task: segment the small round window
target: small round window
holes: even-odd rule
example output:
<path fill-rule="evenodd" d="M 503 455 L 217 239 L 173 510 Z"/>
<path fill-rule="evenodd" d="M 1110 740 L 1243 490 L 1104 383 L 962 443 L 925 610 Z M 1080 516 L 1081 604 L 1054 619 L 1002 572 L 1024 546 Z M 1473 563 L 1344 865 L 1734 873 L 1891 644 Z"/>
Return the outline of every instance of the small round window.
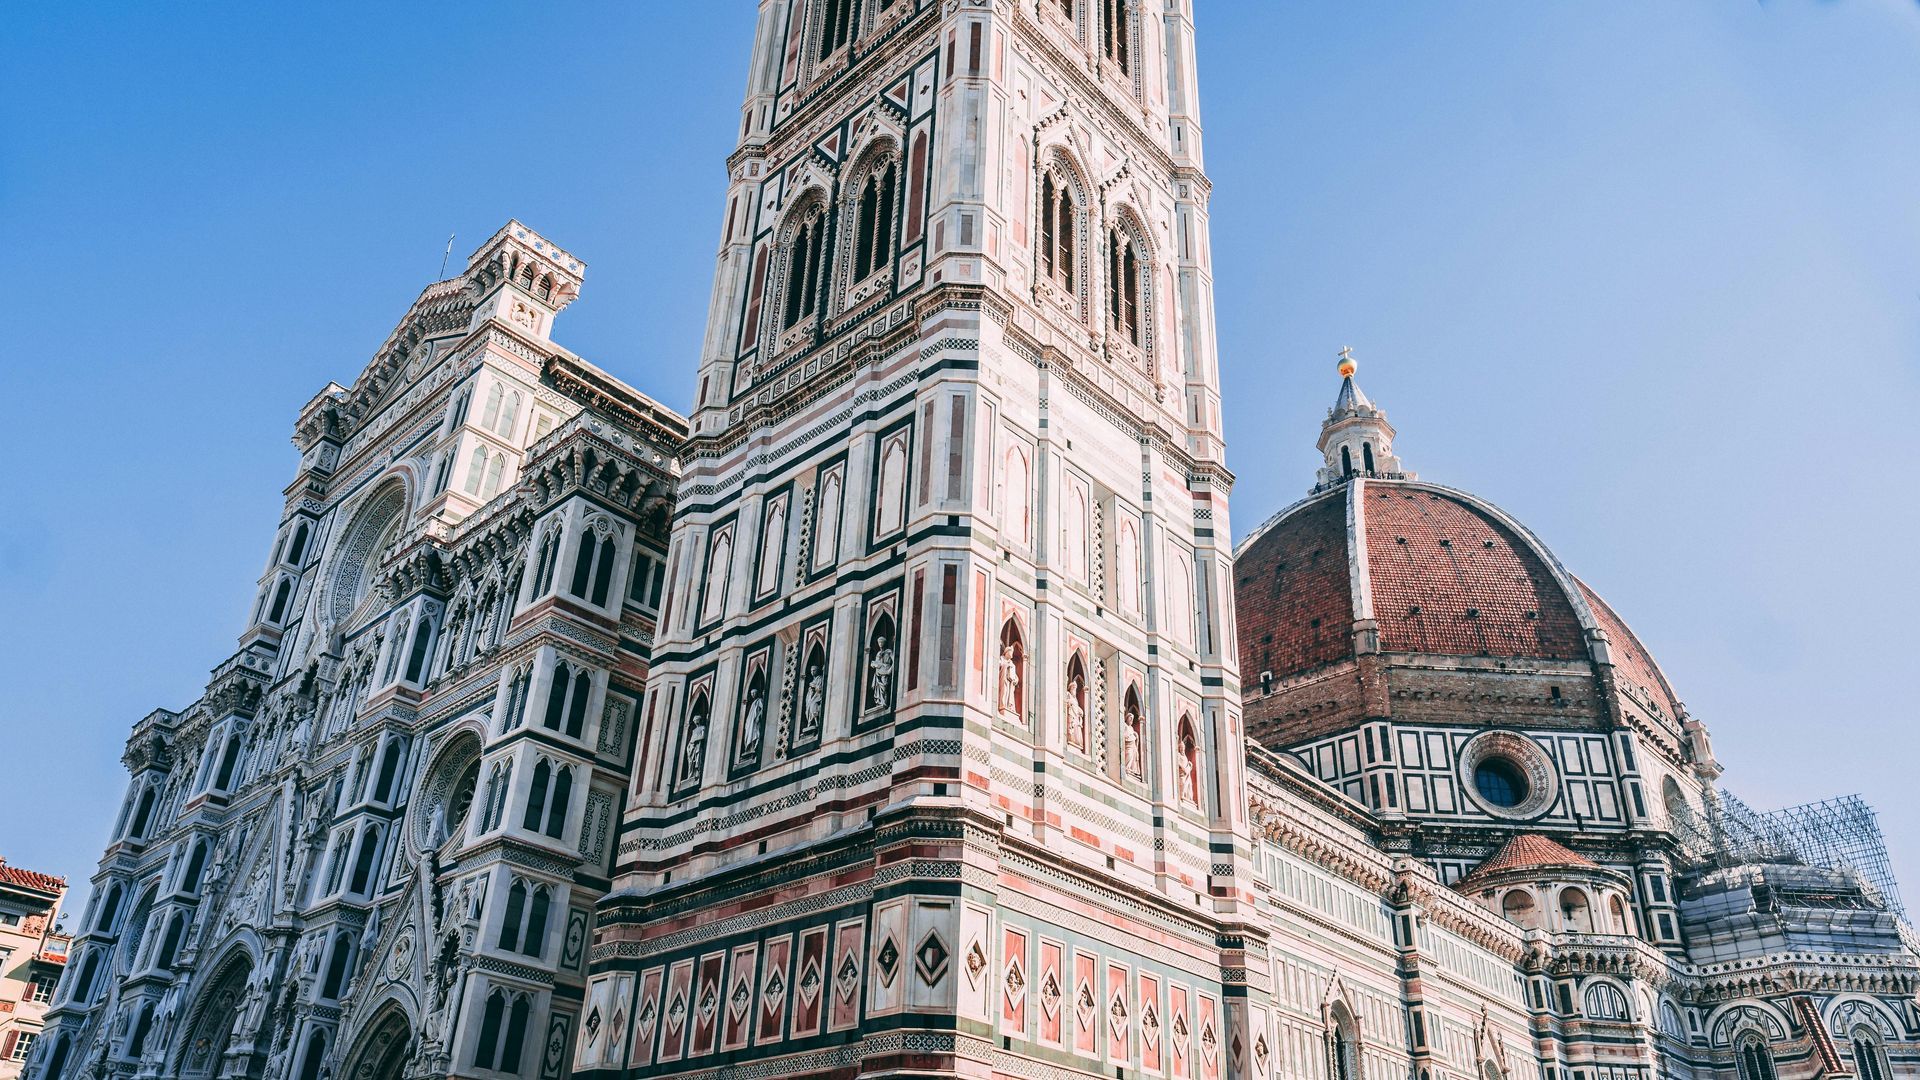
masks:
<path fill-rule="evenodd" d="M 1526 801 L 1530 791 L 1530 785 L 1523 770 L 1510 759 L 1495 756 L 1486 758 L 1475 766 L 1473 777 L 1475 786 L 1480 796 L 1489 803 L 1502 808 L 1516 807 Z"/>

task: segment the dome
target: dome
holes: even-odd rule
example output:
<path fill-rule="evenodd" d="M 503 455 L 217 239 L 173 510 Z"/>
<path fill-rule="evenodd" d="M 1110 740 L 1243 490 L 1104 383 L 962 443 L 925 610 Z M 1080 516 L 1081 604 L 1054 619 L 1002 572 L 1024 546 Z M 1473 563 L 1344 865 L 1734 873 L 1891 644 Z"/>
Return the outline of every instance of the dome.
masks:
<path fill-rule="evenodd" d="M 1325 462 L 1313 493 L 1269 519 L 1235 548 L 1235 584 L 1242 682 L 1249 696 L 1262 696 L 1369 659 L 1359 690 L 1377 700 L 1352 702 L 1317 690 L 1313 707 L 1343 714 L 1389 715 L 1394 696 L 1461 692 L 1436 685 L 1437 673 L 1467 669 L 1542 676 L 1513 686 L 1514 701 L 1557 706 L 1609 698 L 1611 711 L 1636 711 L 1683 744 L 1684 710 L 1647 650 L 1609 605 L 1577 578 L 1523 525 L 1495 506 L 1464 491 L 1420 480 L 1401 466 L 1384 413 L 1354 387 L 1350 369 L 1343 366 L 1344 384 L 1319 439 Z"/>

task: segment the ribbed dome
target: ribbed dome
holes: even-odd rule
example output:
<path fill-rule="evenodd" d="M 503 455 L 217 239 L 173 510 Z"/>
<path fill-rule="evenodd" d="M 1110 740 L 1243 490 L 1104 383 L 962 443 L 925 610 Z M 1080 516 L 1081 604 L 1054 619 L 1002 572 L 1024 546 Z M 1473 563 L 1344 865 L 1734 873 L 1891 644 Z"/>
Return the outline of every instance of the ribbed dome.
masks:
<path fill-rule="evenodd" d="M 1622 689 L 1666 719 L 1678 718 L 1676 701 L 1657 667 L 1628 627 L 1593 591 L 1571 576 L 1534 536 L 1498 508 L 1463 492 L 1416 480 L 1353 476 L 1286 509 L 1241 543 L 1235 556 L 1243 679 L 1282 682 L 1363 652 L 1503 660 L 1598 661 L 1613 665 Z"/>

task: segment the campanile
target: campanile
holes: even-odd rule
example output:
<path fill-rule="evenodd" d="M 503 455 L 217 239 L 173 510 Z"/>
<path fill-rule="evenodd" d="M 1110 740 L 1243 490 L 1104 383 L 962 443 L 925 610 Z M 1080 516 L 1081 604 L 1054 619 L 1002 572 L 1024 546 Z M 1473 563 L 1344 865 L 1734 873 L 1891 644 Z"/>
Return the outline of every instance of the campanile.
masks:
<path fill-rule="evenodd" d="M 762 0 L 722 221 L 722 235 L 638 754 L 610 895 L 599 908 L 577 1068 L 606 1075 L 882 1073 L 1051 1076 L 1124 1070 L 1183 1080 L 1264 1077 L 1263 973 L 1250 905 L 1229 541 L 1191 0 Z"/>

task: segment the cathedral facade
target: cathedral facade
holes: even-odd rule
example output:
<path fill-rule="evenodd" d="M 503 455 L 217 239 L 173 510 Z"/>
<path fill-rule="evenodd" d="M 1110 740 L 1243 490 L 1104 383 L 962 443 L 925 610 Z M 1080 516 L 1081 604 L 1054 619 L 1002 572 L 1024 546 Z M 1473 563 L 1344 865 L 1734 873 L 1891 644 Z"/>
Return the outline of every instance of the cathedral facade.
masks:
<path fill-rule="evenodd" d="M 1029 1080 L 1877 1080 L 1920 1073 L 1920 953 L 1869 842 L 1825 846 L 1724 793 L 1707 734 L 1625 622 L 1513 517 L 1470 494 L 1417 479 L 1345 356 L 1310 494 L 1231 545 L 1191 0 L 760 0 L 738 146 L 730 158 L 706 337 L 685 422 L 551 342 L 551 321 L 579 290 L 580 262 L 514 222 L 424 295 L 352 388 L 329 386 L 299 416 L 301 460 L 248 630 L 199 703 L 146 717 L 127 744 L 130 787 L 34 1061 L 35 1076 L 687 1078 L 943 1076 Z M 1822 811 L 1865 838 L 1870 815 Z"/>
<path fill-rule="evenodd" d="M 32 1075 L 47 1077 L 277 1077 L 445 1075 L 479 1061 L 501 1074 L 561 1076 L 583 981 L 592 907 L 606 888 L 664 569 L 663 551 L 684 421 L 551 341 L 552 320 L 577 295 L 585 265 L 515 221 L 475 252 L 462 274 L 427 287 L 352 387 L 329 384 L 301 410 L 293 435 L 300 457 L 237 652 L 216 666 L 203 698 L 180 710 L 156 710 L 136 724 L 126 746 L 129 786 L 33 1057 Z"/>

